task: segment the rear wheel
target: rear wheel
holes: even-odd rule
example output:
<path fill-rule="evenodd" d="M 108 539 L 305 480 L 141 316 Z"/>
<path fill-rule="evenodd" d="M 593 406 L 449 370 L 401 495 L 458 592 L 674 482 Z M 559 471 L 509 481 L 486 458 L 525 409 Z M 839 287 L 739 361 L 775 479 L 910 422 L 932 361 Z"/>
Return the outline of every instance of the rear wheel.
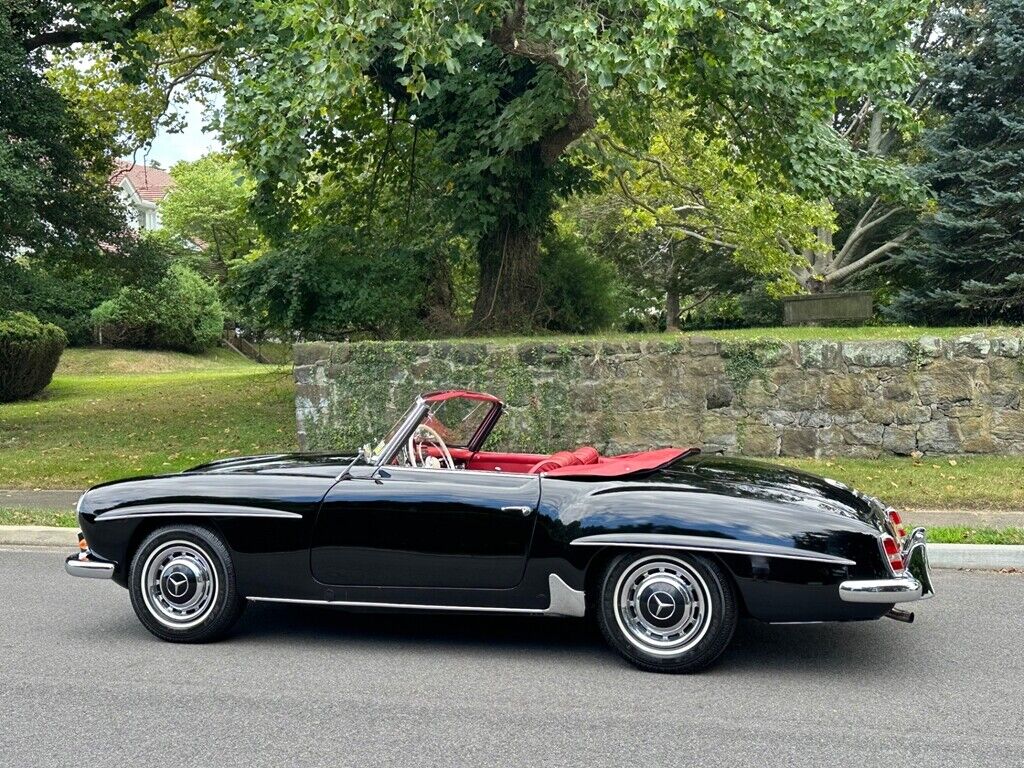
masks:
<path fill-rule="evenodd" d="M 143 541 L 132 559 L 129 577 L 129 588 L 132 606 L 143 625 L 156 636 L 172 642 L 204 642 L 218 639 L 233 626 L 243 611 L 246 601 L 237 591 L 230 554 L 220 537 L 211 530 L 196 525 L 176 525 L 157 529 Z"/>
<path fill-rule="evenodd" d="M 681 673 L 698 671 L 714 663 L 729 644 L 736 627 L 738 612 L 736 599 L 731 581 L 720 565 L 713 560 L 695 554 L 638 552 L 621 556 L 610 563 L 601 578 L 597 619 L 603 635 L 612 647 L 633 664 L 647 671 Z"/>

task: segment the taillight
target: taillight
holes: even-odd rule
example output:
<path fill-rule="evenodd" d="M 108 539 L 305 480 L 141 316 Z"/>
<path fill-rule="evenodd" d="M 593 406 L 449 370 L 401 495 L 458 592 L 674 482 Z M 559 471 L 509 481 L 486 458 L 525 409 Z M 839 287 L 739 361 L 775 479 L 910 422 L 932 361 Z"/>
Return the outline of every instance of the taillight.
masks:
<path fill-rule="evenodd" d="M 900 546 L 898 542 L 891 536 L 886 534 L 882 538 L 883 549 L 888 560 L 894 572 L 899 572 L 904 570 L 904 563 Z"/>
<path fill-rule="evenodd" d="M 897 511 L 890 509 L 888 512 L 888 517 L 895 531 L 897 538 L 901 540 L 906 537 L 906 533 L 901 516 Z"/>

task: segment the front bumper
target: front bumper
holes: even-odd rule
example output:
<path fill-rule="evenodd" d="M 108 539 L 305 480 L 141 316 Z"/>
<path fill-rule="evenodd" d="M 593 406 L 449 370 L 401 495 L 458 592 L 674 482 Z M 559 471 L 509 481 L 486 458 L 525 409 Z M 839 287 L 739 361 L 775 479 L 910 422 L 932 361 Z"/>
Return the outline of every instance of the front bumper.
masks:
<path fill-rule="evenodd" d="M 842 582 L 839 587 L 840 598 L 845 602 L 889 604 L 914 601 L 932 597 L 934 593 L 927 556 L 925 530 L 917 527 L 904 541 L 902 549 L 906 568 L 903 575 L 892 579 L 864 580 L 852 580 Z"/>

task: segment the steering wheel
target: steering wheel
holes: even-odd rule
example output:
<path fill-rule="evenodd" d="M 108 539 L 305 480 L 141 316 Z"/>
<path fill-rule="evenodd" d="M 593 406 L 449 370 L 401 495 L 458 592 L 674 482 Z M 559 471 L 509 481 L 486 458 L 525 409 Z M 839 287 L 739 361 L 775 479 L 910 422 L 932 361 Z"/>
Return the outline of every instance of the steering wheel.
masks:
<path fill-rule="evenodd" d="M 425 466 L 425 458 L 422 451 L 424 443 L 428 442 L 436 446 L 439 450 L 442 458 L 447 465 L 448 469 L 455 470 L 455 465 L 449 450 L 445 443 L 436 430 L 425 424 L 420 424 L 408 438 L 407 451 L 411 466 Z M 416 437 L 422 432 L 424 439 L 417 442 Z M 419 461 L 417 465 L 417 456 Z"/>

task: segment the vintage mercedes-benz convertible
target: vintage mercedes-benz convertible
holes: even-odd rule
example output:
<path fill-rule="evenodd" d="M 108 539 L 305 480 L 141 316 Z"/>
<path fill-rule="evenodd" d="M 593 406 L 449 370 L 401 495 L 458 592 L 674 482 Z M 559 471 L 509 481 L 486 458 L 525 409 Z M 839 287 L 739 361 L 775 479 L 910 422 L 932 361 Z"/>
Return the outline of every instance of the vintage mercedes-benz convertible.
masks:
<path fill-rule="evenodd" d="M 653 671 L 682 672 L 703 668 L 722 655 L 742 614 L 772 623 L 914 618 L 894 605 L 932 596 L 923 528 L 907 533 L 897 512 L 879 501 L 830 480 L 771 465 L 672 448 L 608 457 L 587 446 L 546 455 L 489 452 L 482 449 L 504 409 L 497 397 L 469 391 L 446 391 L 420 396 L 384 439 L 351 455 L 279 455 L 221 460 L 177 474 L 113 482 L 92 488 L 79 499 L 80 551 L 65 561 L 70 575 L 111 579 L 128 590 L 134 611 L 149 631 L 168 641 L 201 642 L 225 635 L 250 600 L 389 610 L 484 612 L 580 617 L 592 613 L 609 644 L 634 665 Z"/>

